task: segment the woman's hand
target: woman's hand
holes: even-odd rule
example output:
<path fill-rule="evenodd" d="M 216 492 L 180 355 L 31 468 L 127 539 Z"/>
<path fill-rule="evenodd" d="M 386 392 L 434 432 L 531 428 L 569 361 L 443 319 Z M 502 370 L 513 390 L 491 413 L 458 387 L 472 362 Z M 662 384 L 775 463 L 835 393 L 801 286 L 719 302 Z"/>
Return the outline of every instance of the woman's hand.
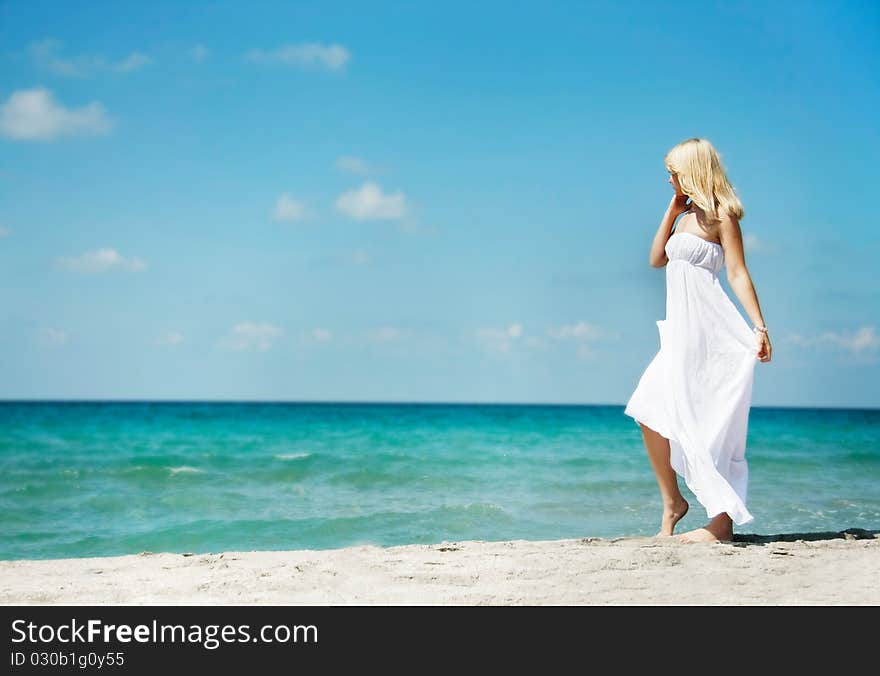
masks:
<path fill-rule="evenodd" d="M 685 194 L 674 194 L 669 205 L 668 210 L 674 218 L 676 218 L 683 213 L 690 211 L 692 209 L 693 203 L 687 204 L 689 197 Z"/>
<path fill-rule="evenodd" d="M 757 355 L 758 360 L 764 362 L 769 362 L 771 359 L 772 348 L 768 334 L 765 332 L 758 332 L 757 335 L 759 349 Z"/>

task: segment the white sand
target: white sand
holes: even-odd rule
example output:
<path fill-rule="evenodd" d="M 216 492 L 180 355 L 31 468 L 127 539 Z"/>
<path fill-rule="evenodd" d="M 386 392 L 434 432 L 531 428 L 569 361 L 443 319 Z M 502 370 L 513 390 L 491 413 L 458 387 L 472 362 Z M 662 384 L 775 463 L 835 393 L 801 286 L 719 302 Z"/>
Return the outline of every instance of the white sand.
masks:
<path fill-rule="evenodd" d="M 643 604 L 880 604 L 880 537 L 876 531 L 860 531 L 853 534 L 809 534 L 778 537 L 745 536 L 752 542 L 684 544 L 666 538 L 570 539 L 554 541 L 470 541 L 388 547 L 358 546 L 332 550 L 270 551 L 188 555 L 146 552 L 130 556 L 49 560 L 0 561 L 0 604 L 131 604 L 184 605 L 195 604 L 332 605 L 355 604 L 526 604 L 530 605 Z"/>

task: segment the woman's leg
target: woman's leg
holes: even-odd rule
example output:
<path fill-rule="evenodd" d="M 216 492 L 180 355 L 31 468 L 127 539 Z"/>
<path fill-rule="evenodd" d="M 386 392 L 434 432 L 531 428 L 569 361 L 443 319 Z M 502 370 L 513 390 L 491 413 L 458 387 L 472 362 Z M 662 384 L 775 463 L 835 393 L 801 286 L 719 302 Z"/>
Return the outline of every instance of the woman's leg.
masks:
<path fill-rule="evenodd" d="M 687 513 L 689 505 L 681 493 L 679 488 L 676 474 L 670 463 L 670 448 L 669 441 L 654 430 L 639 422 L 647 452 L 654 470 L 660 490 L 663 503 L 663 513 L 659 535 L 672 535 L 676 523 Z"/>

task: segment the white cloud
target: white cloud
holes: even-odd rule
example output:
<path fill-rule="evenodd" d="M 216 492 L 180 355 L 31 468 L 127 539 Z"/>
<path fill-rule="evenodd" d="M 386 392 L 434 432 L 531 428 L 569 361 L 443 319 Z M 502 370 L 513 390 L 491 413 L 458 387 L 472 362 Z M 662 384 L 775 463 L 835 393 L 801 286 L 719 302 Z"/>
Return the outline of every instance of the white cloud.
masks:
<path fill-rule="evenodd" d="M 108 68 L 117 72 L 127 72 L 135 70 L 152 63 L 152 59 L 143 53 L 138 52 L 134 52 L 116 64 L 109 64 Z"/>
<path fill-rule="evenodd" d="M 181 344 L 185 339 L 182 333 L 174 331 L 170 331 L 156 341 L 156 344 L 163 346 L 171 346 Z"/>
<path fill-rule="evenodd" d="M 311 333 L 311 337 L 320 342 L 328 342 L 332 340 L 333 336 L 332 332 L 326 329 L 322 328 L 315 328 Z"/>
<path fill-rule="evenodd" d="M 338 170 L 362 175 L 366 175 L 374 171 L 373 167 L 364 159 L 353 156 L 342 156 L 336 160 L 336 167 Z"/>
<path fill-rule="evenodd" d="M 364 265 L 368 264 L 371 260 L 369 253 L 363 250 L 356 250 L 351 254 L 350 259 L 351 263 L 355 265 Z"/>
<path fill-rule="evenodd" d="M 198 62 L 203 62 L 208 59 L 211 55 L 211 50 L 203 45 L 199 44 L 193 47 L 189 50 L 189 54 L 192 59 Z"/>
<path fill-rule="evenodd" d="M 300 347 L 312 347 L 316 344 L 328 344 L 337 338 L 331 330 L 321 327 L 317 327 L 310 330 L 303 330 L 299 332 L 297 341 Z"/>
<path fill-rule="evenodd" d="M 862 327 L 851 337 L 844 338 L 843 342 L 846 348 L 856 352 L 860 352 L 868 350 L 874 350 L 880 347 L 880 337 L 877 336 L 873 327 Z"/>
<path fill-rule="evenodd" d="M 478 340 L 489 350 L 501 352 L 509 352 L 513 345 L 522 338 L 524 329 L 521 323 L 513 323 L 504 328 L 482 328 L 477 330 L 476 335 Z"/>
<path fill-rule="evenodd" d="M 581 341 L 593 340 L 603 337 L 606 333 L 596 327 L 584 321 L 571 325 L 563 325 L 557 328 L 552 328 L 548 330 L 548 334 L 552 337 L 557 339 L 564 340 L 571 339 Z"/>
<path fill-rule="evenodd" d="M 106 113 L 103 105 L 95 101 L 77 109 L 68 109 L 56 102 L 52 93 L 43 87 L 29 90 L 21 90 L 13 92 L 5 103 L 0 104 L 0 133 L 9 138 L 21 140 L 48 140 L 61 136 L 104 133 L 112 127 L 113 123 Z"/>
<path fill-rule="evenodd" d="M 807 347 L 820 347 L 826 345 L 831 345 L 856 355 L 876 351 L 880 346 L 880 339 L 873 326 L 863 326 L 854 332 L 848 333 L 828 331 L 814 336 L 803 336 L 796 334 L 789 337 L 790 342 Z"/>
<path fill-rule="evenodd" d="M 68 334 L 63 330 L 52 328 L 46 328 L 40 330 L 37 337 L 38 343 L 42 346 L 52 348 L 59 347 L 67 343 L 69 339 Z"/>
<path fill-rule="evenodd" d="M 35 61 L 55 74 L 67 77 L 85 77 L 100 71 L 104 71 L 124 73 L 133 71 L 152 63 L 153 59 L 143 53 L 135 51 L 118 61 L 108 60 L 101 56 L 82 56 L 70 58 L 61 58 L 56 54 L 64 44 L 58 40 L 50 38 L 39 41 L 32 42 L 27 49 Z"/>
<path fill-rule="evenodd" d="M 265 351 L 271 348 L 274 341 L 284 333 L 283 329 L 268 323 L 256 323 L 247 321 L 236 324 L 233 328 L 231 336 L 223 340 L 222 344 L 230 349 L 239 350 L 255 349 L 261 351 Z"/>
<path fill-rule="evenodd" d="M 507 353 L 517 346 L 530 349 L 544 350 L 553 346 L 553 341 L 567 341 L 574 345 L 577 357 L 583 359 L 590 357 L 593 353 L 591 342 L 609 336 L 609 333 L 583 320 L 574 324 L 564 325 L 548 329 L 546 333 L 548 337 L 527 335 L 521 323 L 512 323 L 505 327 L 490 327 L 477 330 L 476 335 L 478 342 L 491 351 Z"/>
<path fill-rule="evenodd" d="M 367 332 L 367 335 L 369 340 L 376 342 L 385 343 L 400 340 L 404 338 L 406 334 L 403 330 L 390 326 L 385 326 Z"/>
<path fill-rule="evenodd" d="M 286 45 L 273 50 L 252 49 L 245 56 L 245 60 L 261 63 L 276 63 L 310 69 L 319 68 L 335 71 L 342 70 L 351 58 L 350 52 L 344 47 L 338 44 L 326 45 L 318 43 L 306 43 L 297 45 Z"/>
<path fill-rule="evenodd" d="M 9 236 L 14 232 L 10 229 L 6 227 L 2 226 L 0 226 L 0 238 L 4 238 Z"/>
<path fill-rule="evenodd" d="M 754 233 L 746 233 L 743 237 L 743 247 L 746 252 L 764 253 L 772 251 L 774 249 L 767 242 L 759 238 Z"/>
<path fill-rule="evenodd" d="M 352 218 L 359 220 L 392 219 L 403 219 L 407 213 L 407 207 L 405 195 L 399 191 L 393 194 L 384 194 L 379 185 L 368 181 L 361 188 L 343 193 L 337 200 L 336 205 L 339 210 Z"/>
<path fill-rule="evenodd" d="M 273 218 L 277 221 L 292 222 L 304 219 L 306 216 L 306 212 L 304 203 L 291 197 L 288 193 L 283 193 L 277 200 L 273 212 Z"/>
<path fill-rule="evenodd" d="M 113 248 L 103 248 L 94 251 L 88 252 L 76 257 L 58 257 L 57 262 L 60 267 L 76 272 L 91 274 L 104 272 L 115 269 L 131 271 L 141 271 L 147 268 L 147 263 L 141 259 L 133 258 L 127 259 L 122 256 Z"/>
<path fill-rule="evenodd" d="M 570 341 L 574 343 L 576 347 L 576 356 L 580 359 L 585 359 L 593 356 L 592 342 L 609 336 L 610 334 L 604 330 L 596 326 L 585 321 L 580 321 L 576 323 L 549 328 L 547 333 L 552 339 L 563 341 Z"/>

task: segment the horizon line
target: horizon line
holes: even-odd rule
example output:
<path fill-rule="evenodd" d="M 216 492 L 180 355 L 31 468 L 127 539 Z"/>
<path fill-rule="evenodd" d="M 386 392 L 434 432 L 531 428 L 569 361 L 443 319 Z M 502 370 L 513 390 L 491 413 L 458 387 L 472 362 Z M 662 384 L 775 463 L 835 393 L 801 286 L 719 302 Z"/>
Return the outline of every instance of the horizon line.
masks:
<path fill-rule="evenodd" d="M 65 398 L 0 398 L 0 404 L 29 403 L 115 403 L 180 404 L 274 404 L 327 405 L 426 406 L 502 406 L 545 407 L 625 407 L 626 403 L 583 403 L 561 402 L 533 402 L 475 401 L 427 401 L 362 400 L 278 399 L 273 400 L 249 399 L 129 399 L 120 398 L 112 399 L 96 398 L 92 399 L 86 398 L 73 399 Z M 844 410 L 879 411 L 879 407 L 865 406 L 750 405 L 752 409 Z"/>

